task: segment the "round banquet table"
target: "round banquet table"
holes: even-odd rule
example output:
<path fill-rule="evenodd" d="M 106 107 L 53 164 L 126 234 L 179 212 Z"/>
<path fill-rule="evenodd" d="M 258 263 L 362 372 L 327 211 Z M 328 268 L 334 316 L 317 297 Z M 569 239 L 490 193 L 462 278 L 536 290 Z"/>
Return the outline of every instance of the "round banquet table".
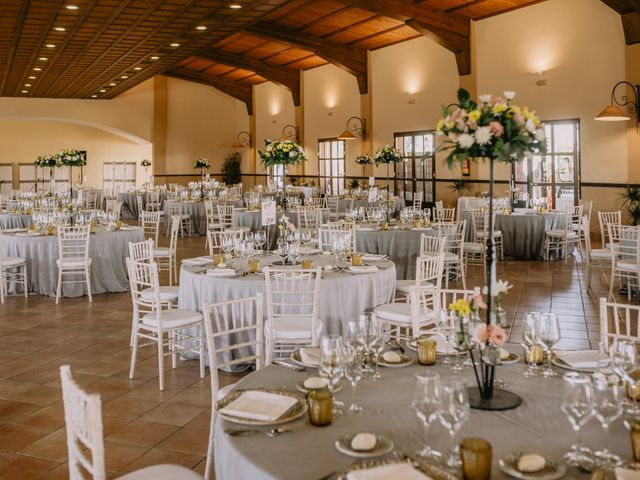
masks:
<path fill-rule="evenodd" d="M 205 204 L 201 201 L 183 201 L 182 204 L 183 214 L 188 214 L 191 218 L 193 230 L 193 233 L 203 236 L 206 235 L 207 222 Z M 168 205 L 165 201 L 163 209 L 165 221 L 166 235 L 170 235 L 171 224 L 168 211 Z M 243 205 L 242 200 L 230 200 L 225 204 L 231 205 L 237 208 Z"/>
<path fill-rule="evenodd" d="M 353 199 L 353 208 L 357 208 L 378 207 L 378 202 L 369 203 L 368 198 L 357 198 L 343 197 L 338 200 L 338 213 L 345 213 L 348 205 L 350 205 Z M 400 197 L 396 197 L 396 212 L 400 212 L 405 206 L 405 202 L 404 198 Z"/>
<path fill-rule="evenodd" d="M 319 316 L 323 324 L 323 331 L 329 333 L 342 334 L 349 319 L 356 318 L 365 310 L 391 301 L 395 290 L 395 267 L 391 261 L 375 262 L 381 268 L 378 272 L 356 274 L 334 271 L 329 272 L 323 270 L 321 282 Z M 216 302 L 252 296 L 259 292 L 265 292 L 264 274 L 252 274 L 236 277 L 215 277 L 206 275 L 206 269 L 213 267 L 192 267 L 183 265 L 180 274 L 179 308 L 200 311 L 202 302 Z M 320 255 L 303 256 L 313 260 L 315 266 L 334 264 L 333 255 Z M 279 260 L 277 256 L 269 254 L 265 256 L 258 257 L 262 266 L 267 265 Z M 265 318 L 267 310 L 265 305 Z"/>
<path fill-rule="evenodd" d="M 388 255 L 390 260 L 396 265 L 396 271 L 397 279 L 411 279 L 415 278 L 415 266 L 416 258 L 419 254 L 420 250 L 421 234 L 428 234 L 437 237 L 437 231 L 430 228 L 408 229 L 395 228 L 390 225 L 389 230 L 383 231 L 375 227 L 356 227 L 356 251 L 374 254 L 383 254 Z"/>
<path fill-rule="evenodd" d="M 403 368 L 387 369 L 381 366 L 382 380 L 362 380 L 358 386 L 358 401 L 365 409 L 360 416 L 335 416 L 332 425 L 321 428 L 310 426 L 307 415 L 289 424 L 291 431 L 273 438 L 260 434 L 233 437 L 224 435 L 224 429 L 247 428 L 218 418 L 214 432 L 216 478 L 220 480 L 243 479 L 261 480 L 320 479 L 334 471 L 343 471 L 358 460 L 337 451 L 333 444 L 340 435 L 362 432 L 382 433 L 393 441 L 396 451 L 411 455 L 424 446 L 424 429 L 411 406 L 415 381 L 414 374 L 427 371 L 438 372 L 443 379 L 453 374 L 439 363 L 431 368 L 416 364 Z M 559 460 L 576 438 L 567 419 L 560 409 L 563 377 L 526 379 L 521 375 L 526 366 L 521 362 L 514 365 L 497 367 L 496 378 L 506 381 L 508 389 L 520 395 L 524 401 L 519 408 L 502 412 L 494 412 L 471 410 L 469 421 L 463 426 L 457 438 L 472 437 L 484 437 L 491 442 L 493 451 L 492 479 L 512 478 L 501 471 L 498 464 L 499 458 L 514 452 L 538 453 Z M 237 384 L 236 390 L 261 387 L 283 389 L 297 393 L 295 384 L 314 374 L 314 371 L 300 372 L 277 366 L 269 366 L 244 378 Z M 625 461 L 632 460 L 629 435 L 618 418 L 611 426 L 608 439 L 610 450 L 622 456 Z M 592 449 L 603 448 L 603 433 L 599 423 L 592 417 L 583 428 L 584 443 Z M 449 454 L 449 433 L 435 421 L 430 432 L 430 445 L 437 450 Z M 343 379 L 345 387 L 335 395 L 348 406 L 351 399 L 351 386 Z M 590 475 L 568 466 L 566 479 L 589 479 Z M 462 374 L 469 386 L 474 385 L 473 371 L 470 367 Z M 508 348 L 521 354 L 516 345 Z M 407 349 L 407 353 L 415 357 L 415 353 Z M 394 458 L 390 453 L 382 458 Z"/>
<path fill-rule="evenodd" d="M 92 294 L 99 294 L 109 292 L 124 292 L 128 290 L 129 285 L 125 259 L 128 255 L 128 242 L 144 241 L 144 234 L 142 228 L 136 227 L 127 227 L 131 230 L 108 231 L 102 227 L 97 227 L 96 233 L 91 235 L 89 247 L 89 255 L 92 259 L 91 275 Z M 17 256 L 27 258 L 29 291 L 48 296 L 55 296 L 58 272 L 56 262 L 59 256 L 57 236 L 20 236 L 5 233 L 0 235 L 0 246 L 3 256 Z M 78 297 L 86 294 L 86 284 L 63 284 L 63 297 Z"/>
<path fill-rule="evenodd" d="M 12 229 L 19 228 L 28 228 L 32 221 L 32 216 L 29 214 L 1 213 L 0 216 L 0 230 Z"/>
<path fill-rule="evenodd" d="M 496 214 L 495 229 L 502 232 L 503 238 L 504 256 L 517 259 L 538 260 L 543 258 L 545 231 L 564 229 L 565 213 L 523 214 L 512 213 L 507 215 L 503 214 Z M 465 235 L 466 241 L 473 241 L 472 214 L 468 211 L 463 211 L 461 219 L 468 221 Z"/>
<path fill-rule="evenodd" d="M 249 228 L 251 232 L 255 232 L 259 230 L 263 230 L 268 231 L 268 249 L 273 251 L 276 247 L 279 234 L 277 225 L 277 221 L 284 212 L 278 209 L 276 215 L 276 224 L 268 227 L 262 225 L 262 214 L 261 210 L 255 211 L 249 211 L 245 209 L 238 209 L 234 211 L 233 224 L 233 228 Z M 288 210 L 287 215 L 292 223 L 297 227 L 300 225 L 300 210 Z M 322 223 L 328 222 L 330 217 L 330 209 L 321 209 Z"/>
<path fill-rule="evenodd" d="M 126 219 L 137 219 L 139 215 L 137 201 L 137 197 L 138 195 L 142 196 L 144 208 L 146 208 L 147 196 L 146 192 L 122 192 L 117 194 L 117 200 L 123 204 L 122 217 Z M 159 196 L 161 206 L 163 205 L 165 197 L 165 193 L 160 193 Z"/>

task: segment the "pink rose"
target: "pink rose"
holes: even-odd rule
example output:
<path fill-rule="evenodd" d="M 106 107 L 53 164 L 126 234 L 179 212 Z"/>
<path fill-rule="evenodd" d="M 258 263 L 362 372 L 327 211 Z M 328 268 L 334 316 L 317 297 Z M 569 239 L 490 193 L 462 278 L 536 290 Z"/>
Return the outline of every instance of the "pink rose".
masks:
<path fill-rule="evenodd" d="M 497 104 L 504 104 L 506 103 L 506 99 L 502 96 L 495 96 L 497 97 L 493 97 L 491 101 L 492 106 L 496 105 Z"/>
<path fill-rule="evenodd" d="M 491 131 L 494 137 L 501 137 L 504 132 L 504 128 L 501 123 L 500 123 L 496 121 L 492 121 L 489 125 Z"/>
<path fill-rule="evenodd" d="M 505 331 L 500 327 L 492 325 L 480 324 L 476 329 L 473 334 L 473 339 L 477 342 L 482 344 L 489 340 L 489 342 L 495 345 L 502 346 L 506 343 L 507 337 Z"/>
<path fill-rule="evenodd" d="M 524 125 L 526 121 L 524 116 L 520 113 L 516 113 L 513 118 L 514 122 L 519 126 L 520 126 Z"/>

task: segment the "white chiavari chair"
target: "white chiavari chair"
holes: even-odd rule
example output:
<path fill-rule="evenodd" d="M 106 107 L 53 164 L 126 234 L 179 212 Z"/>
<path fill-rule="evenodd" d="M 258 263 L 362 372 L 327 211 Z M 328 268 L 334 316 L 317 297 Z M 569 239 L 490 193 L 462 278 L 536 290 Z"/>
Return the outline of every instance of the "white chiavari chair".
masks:
<path fill-rule="evenodd" d="M 69 480 L 86 480 L 88 475 L 93 480 L 106 480 L 101 399 L 99 394 L 90 394 L 86 392 L 73 380 L 69 365 L 61 365 L 60 370 L 67 443 Z M 117 480 L 203 480 L 196 473 L 182 466 L 176 465 L 164 464 L 147 467 L 121 476 Z"/>
<path fill-rule="evenodd" d="M 600 341 L 608 352 L 610 345 L 617 340 L 629 340 L 640 344 L 640 306 L 610 302 L 602 296 L 599 301 L 600 317 Z"/>
<path fill-rule="evenodd" d="M 172 368 L 176 368 L 177 360 L 177 355 L 187 351 L 197 353 L 200 360 L 200 376 L 204 379 L 204 367 L 205 347 L 202 314 L 196 311 L 176 309 L 163 309 L 161 298 L 157 263 L 137 262 L 127 259 L 127 263 L 133 307 L 133 322 L 134 338 L 129 379 L 133 379 L 135 375 L 135 368 L 138 348 L 145 346 L 155 345 L 157 349 L 159 378 L 159 389 L 164 391 L 164 356 L 171 356 Z M 150 342 L 143 345 L 138 344 L 141 338 Z"/>
<path fill-rule="evenodd" d="M 348 234 L 350 237 L 350 243 L 352 251 L 356 251 L 356 233 L 353 225 L 344 224 L 344 223 L 331 222 L 321 225 L 318 229 L 318 249 L 330 251 L 331 249 L 331 238 L 334 233 L 341 233 Z"/>
<path fill-rule="evenodd" d="M 439 237 L 431 236 L 427 234 L 421 234 L 420 251 L 419 256 L 431 254 L 432 255 L 436 255 L 444 253 L 446 244 L 446 237 Z"/>
<path fill-rule="evenodd" d="M 146 195 L 146 210 L 151 211 L 160 211 L 161 206 L 160 193 L 154 190 L 152 191 L 148 191 Z"/>
<path fill-rule="evenodd" d="M 169 219 L 172 219 L 177 216 L 180 220 L 179 231 L 181 237 L 185 237 L 184 236 L 185 229 L 190 237 L 193 233 L 193 225 L 191 215 L 184 213 L 183 207 L 183 203 L 179 202 L 167 202 L 167 210 Z"/>
<path fill-rule="evenodd" d="M 91 225 L 84 226 L 58 226 L 57 231 L 59 257 L 56 261 L 58 272 L 58 278 L 56 292 L 56 304 L 58 304 L 60 297 L 64 295 L 62 289 L 64 284 L 85 283 L 89 300 L 92 303 L 91 282 L 91 270 L 92 260 L 89 256 L 90 230 Z M 74 278 L 68 280 L 64 280 L 65 276 Z M 78 281 L 79 276 L 85 277 Z"/>
<path fill-rule="evenodd" d="M 177 217 L 171 217 L 171 223 L 169 243 L 169 247 L 160 247 L 154 245 L 153 252 L 153 257 L 158 266 L 159 271 L 169 271 L 169 285 L 173 286 L 173 279 L 178 284 L 177 269 L 177 244 L 178 234 L 180 227 L 180 217 L 176 216 Z"/>
<path fill-rule="evenodd" d="M 423 190 L 418 192 L 414 192 L 413 195 L 412 206 L 413 204 L 414 209 L 420 210 L 422 209 L 422 205 L 424 198 L 424 194 Z"/>
<path fill-rule="evenodd" d="M 434 327 L 436 318 L 434 307 L 434 299 L 438 290 L 431 287 L 419 287 L 412 285 L 409 289 L 409 302 L 405 302 L 391 303 L 380 305 L 374 308 L 374 313 L 378 319 L 387 326 L 392 336 L 396 339 L 409 339 L 417 337 L 421 334 Z"/>
<path fill-rule="evenodd" d="M 433 216 L 434 222 L 439 222 L 450 223 L 455 221 L 456 208 L 446 208 L 434 208 L 433 212 Z"/>
<path fill-rule="evenodd" d="M 6 257 L 2 255 L 2 250 L 0 247 L 0 303 L 5 304 L 5 298 L 8 294 L 10 284 L 16 282 L 22 282 L 24 293 L 24 297 L 28 298 L 28 281 L 27 262 L 25 258 L 21 257 Z"/>
<path fill-rule="evenodd" d="M 631 301 L 631 293 L 633 288 L 640 288 L 639 280 L 640 270 L 640 227 L 634 226 L 619 226 L 615 224 L 609 224 L 609 241 L 612 259 L 612 269 L 609 293 L 609 298 L 613 299 L 613 290 L 615 283 L 615 279 L 618 278 L 621 289 L 626 283 L 627 297 L 628 301 Z"/>
<path fill-rule="evenodd" d="M 271 363 L 272 357 L 289 353 L 296 348 L 307 346 L 317 346 L 322 327 L 322 322 L 319 316 L 319 304 L 321 273 L 321 268 L 302 270 L 295 270 L 280 268 L 265 267 L 264 271 L 266 291 L 267 317 L 265 328 L 267 364 Z"/>
<path fill-rule="evenodd" d="M 461 279 L 464 289 L 466 289 L 465 252 L 464 250 L 465 246 L 466 219 L 461 221 L 436 224 L 437 231 L 439 236 L 446 239 L 444 264 L 445 280 L 445 288 L 448 288 L 449 279 L 452 275 L 455 280 Z"/>
<path fill-rule="evenodd" d="M 429 254 L 422 256 L 416 257 L 416 268 L 415 279 L 403 280 L 396 281 L 396 297 L 400 296 L 408 300 L 411 286 L 423 287 L 440 289 L 444 267 L 444 252 L 436 255 Z"/>
<path fill-rule="evenodd" d="M 232 228 L 233 224 L 233 218 L 235 207 L 232 205 L 217 205 L 218 221 L 222 229 L 228 229 Z"/>
<path fill-rule="evenodd" d="M 138 217 L 139 225 L 142 226 L 142 217 L 145 210 L 145 204 L 144 199 L 142 195 L 136 195 L 136 201 L 138 213 Z"/>
<path fill-rule="evenodd" d="M 340 218 L 339 205 L 339 197 L 336 195 L 328 194 L 324 197 L 326 206 L 329 210 L 329 217 L 330 221 L 336 221 Z"/>
<path fill-rule="evenodd" d="M 584 258 L 579 235 L 573 229 L 573 222 L 574 216 L 573 211 L 573 207 L 565 211 L 565 217 L 562 229 L 552 230 L 545 232 L 545 254 L 544 259 L 549 261 L 550 253 L 555 252 L 559 258 L 563 258 L 566 264 L 569 254 L 569 248 L 573 246 L 577 246 L 580 252 L 581 258 Z"/>
<path fill-rule="evenodd" d="M 604 245 L 600 248 L 592 248 L 590 235 L 585 235 L 585 247 L 587 262 L 587 288 L 590 289 L 592 284 L 592 273 L 594 264 L 599 270 L 600 274 L 608 284 L 609 280 L 605 273 L 606 269 L 611 268 L 613 260 L 617 260 L 609 246 L 605 247 Z M 590 232 L 590 224 L 587 216 L 585 214 L 584 219 L 586 230 Z"/>
<path fill-rule="evenodd" d="M 482 209 L 472 209 L 472 223 L 474 243 L 485 245 L 486 243 L 486 239 L 489 235 L 489 217 L 488 212 L 484 212 Z M 501 260 L 504 260 L 503 241 L 503 234 L 501 230 L 496 230 L 495 227 L 496 215 L 493 215 L 493 224 L 494 228 L 493 235 L 494 245 L 496 254 L 499 255 Z"/>
<path fill-rule="evenodd" d="M 621 212 L 619 209 L 618 211 L 606 212 L 598 212 L 598 216 L 601 239 L 602 244 L 601 245 L 602 248 L 609 248 L 608 231 L 608 224 L 613 224 L 622 225 L 622 217 Z"/>
<path fill-rule="evenodd" d="M 141 211 L 140 214 L 141 226 L 142 226 L 145 238 L 154 240 L 155 245 L 157 245 L 159 240 L 160 222 L 160 211 Z"/>
<path fill-rule="evenodd" d="M 316 234 L 321 225 L 322 221 L 322 213 L 319 207 L 307 207 L 300 209 L 298 214 L 299 222 L 299 228 L 302 232 L 309 233 L 313 236 Z"/>
<path fill-rule="evenodd" d="M 234 388 L 236 384 L 230 384 L 220 389 L 219 385 L 217 371 L 224 368 L 244 364 L 255 363 L 257 371 L 263 368 L 265 363 L 264 335 L 263 326 L 263 294 L 258 292 L 255 296 L 208 304 L 204 302 L 202 306 L 210 371 L 212 403 L 215 406 L 218 401 L 223 398 Z M 209 440 L 205 472 L 205 479 L 213 479 L 214 439 L 214 430 L 216 418 L 215 408 L 212 409 Z"/>

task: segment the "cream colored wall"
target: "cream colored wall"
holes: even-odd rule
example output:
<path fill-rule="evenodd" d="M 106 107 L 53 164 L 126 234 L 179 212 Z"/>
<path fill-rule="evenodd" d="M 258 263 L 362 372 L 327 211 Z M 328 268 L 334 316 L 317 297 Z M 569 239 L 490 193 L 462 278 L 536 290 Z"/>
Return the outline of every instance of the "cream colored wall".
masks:
<path fill-rule="evenodd" d="M 205 157 L 211 162 L 211 172 L 219 172 L 225 156 L 233 151 L 232 145 L 235 141 L 237 132 L 236 126 L 237 116 L 241 116 L 237 109 L 243 109 L 247 117 L 245 104 L 211 87 L 169 77 L 167 84 L 167 126 L 166 149 L 166 174 L 182 174 L 195 172 L 192 165 L 196 158 Z"/>
<path fill-rule="evenodd" d="M 254 106 L 256 117 L 255 128 L 256 150 L 264 149 L 265 145 L 265 139 L 278 140 L 282 135 L 283 128 L 287 125 L 295 125 L 295 109 L 291 93 L 285 88 L 269 82 L 255 86 L 254 97 Z M 265 169 L 262 166 L 256 153 L 256 173 L 265 173 Z"/>
<path fill-rule="evenodd" d="M 113 161 L 134 161 L 138 164 L 144 158 L 151 158 L 151 144 L 139 145 L 116 135 L 94 128 L 64 123 L 33 120 L 0 120 L 0 144 L 2 148 L 0 156 L 0 162 L 27 163 L 32 163 L 38 155 L 57 152 L 64 148 L 71 148 L 87 151 L 87 164 L 83 169 L 83 175 L 88 176 L 88 183 L 97 187 L 102 188 L 103 163 Z M 80 168 L 73 168 L 74 182 L 80 181 Z M 138 167 L 137 178 L 139 184 L 144 181 L 143 170 Z"/>
<path fill-rule="evenodd" d="M 308 159 L 305 165 L 305 175 L 318 175 L 317 145 L 319 139 L 336 137 L 344 131 L 348 118 L 361 115 L 360 96 L 355 77 L 332 65 L 324 65 L 304 72 L 304 146 Z M 346 141 L 346 175 L 361 175 L 360 167 L 355 163 L 355 159 L 361 152 L 361 139 Z"/>
<path fill-rule="evenodd" d="M 634 183 L 640 183 L 640 135 L 636 124 L 633 120 L 628 124 L 627 133 L 627 137 L 629 149 L 628 152 L 629 174 L 628 173 L 629 182 Z M 626 46 L 626 80 L 635 85 L 640 85 L 640 43 L 634 45 Z"/>

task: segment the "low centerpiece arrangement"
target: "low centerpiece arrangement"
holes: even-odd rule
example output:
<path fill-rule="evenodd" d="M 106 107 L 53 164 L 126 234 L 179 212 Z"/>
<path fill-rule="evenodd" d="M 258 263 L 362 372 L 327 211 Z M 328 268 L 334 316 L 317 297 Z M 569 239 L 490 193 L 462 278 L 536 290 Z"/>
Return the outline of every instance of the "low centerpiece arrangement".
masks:
<path fill-rule="evenodd" d="M 543 126 L 536 114 L 527 107 L 520 107 L 512 104 L 515 93 L 507 90 L 502 96 L 480 95 L 478 104 L 471 99 L 468 90 L 458 89 L 458 102 L 444 108 L 443 117 L 437 123 L 437 135 L 444 140 L 437 150 L 449 152 L 446 160 L 450 167 L 454 164 L 460 164 L 468 160 L 485 159 L 489 161 L 490 171 L 488 221 L 489 231 L 486 237 L 486 285 L 487 305 L 485 322 L 483 328 L 485 333 L 479 336 L 488 352 L 501 336 L 495 336 L 501 328 L 495 323 L 498 319 L 492 312 L 497 292 L 493 289 L 501 287 L 495 281 L 495 261 L 494 250 L 493 215 L 494 163 L 499 162 L 511 164 L 533 156 L 545 153 L 547 148 Z M 469 390 L 470 403 L 473 408 L 489 410 L 503 410 L 515 408 L 521 404 L 521 398 L 512 392 L 494 388 L 495 366 L 489 357 L 483 354 L 481 358 L 481 366 L 482 375 L 476 375 L 478 386 Z M 500 298 L 504 291 L 497 295 Z"/>
<path fill-rule="evenodd" d="M 267 168 L 281 165 L 283 168 L 283 187 L 286 183 L 287 167 L 291 165 L 295 166 L 303 163 L 307 159 L 303 149 L 296 141 L 286 139 L 273 141 L 265 138 L 265 148 L 258 151 L 261 161 L 263 166 Z M 286 212 L 286 195 L 282 194 L 282 206 Z"/>

